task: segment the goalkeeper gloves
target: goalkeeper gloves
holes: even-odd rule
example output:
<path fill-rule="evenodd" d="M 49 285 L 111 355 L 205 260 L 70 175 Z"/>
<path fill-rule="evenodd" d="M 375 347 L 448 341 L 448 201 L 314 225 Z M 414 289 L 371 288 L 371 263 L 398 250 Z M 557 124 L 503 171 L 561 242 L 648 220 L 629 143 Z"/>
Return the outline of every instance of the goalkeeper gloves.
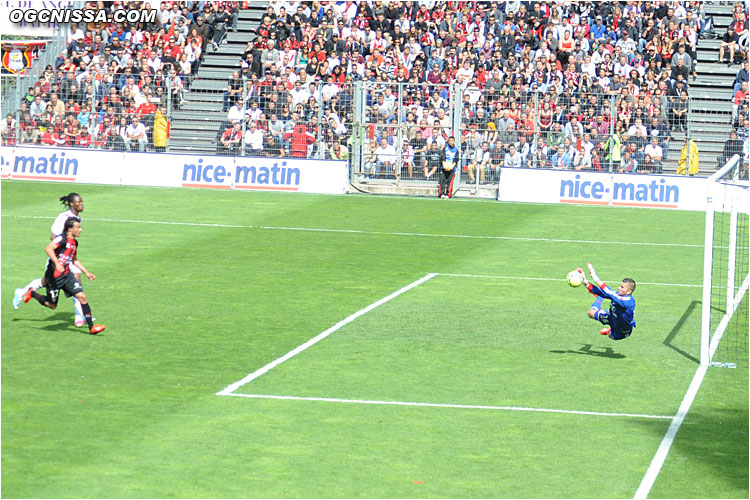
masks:
<path fill-rule="evenodd" d="M 588 262 L 587 266 L 588 266 L 589 273 L 592 277 L 593 280 L 599 287 L 601 283 L 602 283 L 597 274 L 592 264 Z"/>
<path fill-rule="evenodd" d="M 587 279 L 583 270 L 579 267 L 578 266 L 577 270 L 581 276 L 583 284 L 587 287 L 589 286 L 589 283 Z"/>

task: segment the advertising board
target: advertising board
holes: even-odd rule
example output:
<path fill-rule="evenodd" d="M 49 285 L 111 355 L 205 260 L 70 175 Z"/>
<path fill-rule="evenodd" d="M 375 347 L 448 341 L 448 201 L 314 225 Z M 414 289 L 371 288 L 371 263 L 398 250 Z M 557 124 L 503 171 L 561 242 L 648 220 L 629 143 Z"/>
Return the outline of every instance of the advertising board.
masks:
<path fill-rule="evenodd" d="M 619 174 L 592 172 L 562 171 L 529 169 L 503 168 L 500 177 L 498 200 L 505 201 L 551 203 L 562 203 L 672 209 L 687 210 L 704 210 L 706 202 L 706 180 L 702 178 L 662 175 Z"/>
<path fill-rule="evenodd" d="M 129 152 L 125 153 L 85 149 L 64 149 L 40 147 L 1 147 L 0 152 L 0 167 L 2 178 L 47 181 L 175 187 L 277 191 L 335 194 L 344 194 L 348 184 L 347 161 L 286 158 L 263 158 L 205 155 L 184 155 Z"/>

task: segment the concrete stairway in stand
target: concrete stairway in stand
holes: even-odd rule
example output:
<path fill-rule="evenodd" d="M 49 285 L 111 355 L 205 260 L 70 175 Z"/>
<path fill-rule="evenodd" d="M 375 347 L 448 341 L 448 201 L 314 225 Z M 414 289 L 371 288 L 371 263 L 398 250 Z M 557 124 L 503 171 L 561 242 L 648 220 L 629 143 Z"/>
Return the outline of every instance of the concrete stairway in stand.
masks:
<path fill-rule="evenodd" d="M 228 31 L 226 38 L 226 42 L 220 45 L 218 51 L 214 51 L 209 44 L 196 78 L 192 82 L 179 109 L 173 112 L 169 148 L 170 153 L 212 153 L 216 151 L 216 138 L 219 127 L 226 119 L 226 112 L 222 111 L 223 95 L 233 71 L 240 69 L 240 62 L 248 41 L 256 38 L 255 31 L 267 9 L 267 2 L 248 2 L 248 8 L 239 10 L 238 32 Z"/>

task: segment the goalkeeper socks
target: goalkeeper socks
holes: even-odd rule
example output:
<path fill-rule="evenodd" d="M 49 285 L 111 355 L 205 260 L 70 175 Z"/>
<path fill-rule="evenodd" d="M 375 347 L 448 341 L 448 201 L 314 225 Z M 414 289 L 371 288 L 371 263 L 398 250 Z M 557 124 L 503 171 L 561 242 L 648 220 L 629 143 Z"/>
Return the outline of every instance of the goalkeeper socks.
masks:
<path fill-rule="evenodd" d="M 603 297 L 597 296 L 597 297 L 592 304 L 590 308 L 591 309 L 593 309 L 600 310 L 602 306 L 603 302 Z"/>
<path fill-rule="evenodd" d="M 88 303 L 84 304 L 81 304 L 82 312 L 85 319 L 89 328 L 89 329 L 93 328 L 93 322 L 90 307 Z"/>
<path fill-rule="evenodd" d="M 83 321 L 84 319 L 84 315 L 82 307 L 82 305 L 80 302 L 77 298 L 73 297 L 72 299 L 74 304 L 75 312 L 75 320 L 78 321 Z"/>

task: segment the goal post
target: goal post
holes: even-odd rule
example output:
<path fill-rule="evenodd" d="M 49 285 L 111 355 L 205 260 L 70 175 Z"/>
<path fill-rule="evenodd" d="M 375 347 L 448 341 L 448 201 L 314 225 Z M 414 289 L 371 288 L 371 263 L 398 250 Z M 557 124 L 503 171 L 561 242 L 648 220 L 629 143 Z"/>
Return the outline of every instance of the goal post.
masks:
<path fill-rule="evenodd" d="M 747 167 L 739 155 L 735 155 L 718 171 L 707 180 L 707 196 L 706 211 L 701 331 L 701 365 L 736 367 L 738 363 L 746 366 L 748 359 L 748 341 L 750 318 L 748 308 L 750 277 L 750 186 Z"/>

